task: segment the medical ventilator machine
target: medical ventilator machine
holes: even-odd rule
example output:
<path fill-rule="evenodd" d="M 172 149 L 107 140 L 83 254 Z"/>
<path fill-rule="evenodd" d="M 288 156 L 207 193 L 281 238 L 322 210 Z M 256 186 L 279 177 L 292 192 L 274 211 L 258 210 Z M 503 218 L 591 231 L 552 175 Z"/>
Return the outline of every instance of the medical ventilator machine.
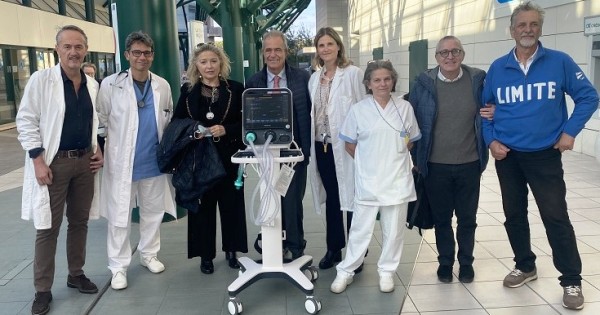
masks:
<path fill-rule="evenodd" d="M 241 257 L 237 260 L 241 266 L 239 277 L 228 286 L 229 297 L 228 310 L 231 315 L 240 314 L 243 310 L 242 304 L 236 295 L 256 281 L 267 278 L 286 278 L 306 294 L 305 308 L 308 313 L 315 314 L 321 310 L 321 303 L 314 296 L 314 286 L 312 282 L 318 278 L 318 270 L 312 265 L 312 256 L 305 255 L 290 262 L 283 262 L 282 242 L 285 236 L 282 232 L 281 207 L 281 196 L 285 196 L 286 191 L 293 176 L 293 166 L 305 158 L 300 149 L 290 149 L 293 139 L 293 121 L 292 92 L 288 89 L 274 89 L 258 88 L 245 90 L 242 96 L 243 126 L 242 130 L 244 142 L 248 147 L 243 151 L 239 151 L 231 157 L 232 162 L 240 165 L 236 187 L 241 188 L 246 165 L 250 164 L 255 168 L 260 178 L 252 196 L 252 218 L 255 224 L 261 226 L 262 244 L 262 262 L 257 262 L 247 257 Z M 254 210 L 255 198 L 260 187 L 260 207 Z"/>

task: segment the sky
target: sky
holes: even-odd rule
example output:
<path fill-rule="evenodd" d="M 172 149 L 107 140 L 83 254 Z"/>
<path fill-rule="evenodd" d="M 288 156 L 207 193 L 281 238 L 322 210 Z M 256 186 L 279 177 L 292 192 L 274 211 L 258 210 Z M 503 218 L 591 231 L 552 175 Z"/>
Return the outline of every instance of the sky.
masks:
<path fill-rule="evenodd" d="M 316 19 L 315 2 L 316 1 L 312 0 L 307 8 L 305 9 L 294 23 L 293 25 L 304 25 L 311 33 L 313 36 L 316 32 Z"/>

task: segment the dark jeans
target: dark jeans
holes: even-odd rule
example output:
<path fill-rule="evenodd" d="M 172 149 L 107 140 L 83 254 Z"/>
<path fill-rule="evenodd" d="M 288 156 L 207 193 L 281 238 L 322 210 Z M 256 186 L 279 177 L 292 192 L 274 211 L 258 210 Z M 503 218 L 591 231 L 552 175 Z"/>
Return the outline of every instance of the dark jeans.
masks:
<path fill-rule="evenodd" d="M 304 249 L 303 209 L 303 204 L 302 204 L 305 192 L 307 177 L 307 166 L 303 163 L 297 163 L 294 168 L 295 172 L 285 197 L 282 200 L 282 224 L 283 228 L 286 232 L 285 246 L 291 251 L 296 254 L 303 253 Z"/>
<path fill-rule="evenodd" d="M 458 244 L 458 251 L 457 258 L 460 265 L 472 265 L 474 259 L 473 254 L 475 238 L 476 218 L 480 192 L 480 165 L 479 161 L 455 165 L 446 164 L 429 163 L 429 173 L 424 181 L 427 195 L 432 210 L 438 253 L 438 261 L 440 265 L 453 266 L 455 258 L 455 239 L 452 224 L 453 213 L 457 218 L 456 240 Z"/>
<path fill-rule="evenodd" d="M 502 193 L 503 205 L 506 218 L 505 226 L 515 257 L 515 268 L 527 273 L 534 269 L 536 256 L 531 250 L 530 231 L 528 219 L 528 184 L 531 189 L 539 209 L 540 214 L 552 251 L 553 261 L 556 269 L 562 274 L 559 278 L 561 286 L 580 285 L 582 265 L 576 242 L 575 234 L 568 215 L 566 200 L 566 187 L 563 177 L 563 171 L 560 150 L 550 149 L 534 152 L 519 152 L 512 149 L 504 160 L 496 161 L 496 167 Z"/>
<path fill-rule="evenodd" d="M 331 143 L 327 145 L 327 152 L 324 151 L 322 142 L 315 142 L 315 147 L 317 167 L 326 193 L 326 239 L 327 249 L 331 251 L 338 251 L 345 247 L 345 234 L 343 218 L 343 211 L 341 211 L 338 183 L 335 169 L 335 165 L 333 151 Z M 347 211 L 346 233 L 350 230 L 352 216 L 352 212 Z"/>
<path fill-rule="evenodd" d="M 53 283 L 55 272 L 55 257 L 57 245 L 57 240 L 62 222 L 66 204 L 66 215 L 68 223 L 66 242 L 66 254 L 70 276 L 78 276 L 84 273 L 82 269 L 85 263 L 86 255 L 86 248 L 89 214 L 94 192 L 94 175 L 90 169 L 90 158 L 92 154 L 91 152 L 77 159 L 61 158 L 55 158 L 49 166 L 53 175 L 52 184 L 48 186 L 52 220 L 52 224 L 50 229 L 37 230 L 35 245 L 35 252 L 33 269 L 34 273 L 34 285 L 37 292 L 50 292 Z"/>

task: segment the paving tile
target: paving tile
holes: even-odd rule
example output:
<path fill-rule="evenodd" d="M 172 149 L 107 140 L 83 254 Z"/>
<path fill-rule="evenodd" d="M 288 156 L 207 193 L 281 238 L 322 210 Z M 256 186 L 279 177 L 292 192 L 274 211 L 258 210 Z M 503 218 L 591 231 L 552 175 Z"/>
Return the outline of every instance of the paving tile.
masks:
<path fill-rule="evenodd" d="M 485 308 L 496 308 L 514 306 L 537 305 L 547 304 L 546 302 L 527 286 L 523 286 L 518 288 L 507 288 L 502 285 L 502 281 L 491 281 L 489 282 L 475 282 L 464 285 L 468 290 L 481 305 Z"/>
<path fill-rule="evenodd" d="M 435 311 L 446 311 L 468 309 L 476 309 L 481 308 L 481 305 L 465 287 L 465 286 L 459 283 L 449 283 L 451 284 L 437 285 L 412 285 L 409 289 L 409 294 L 418 311 L 420 312 Z"/>

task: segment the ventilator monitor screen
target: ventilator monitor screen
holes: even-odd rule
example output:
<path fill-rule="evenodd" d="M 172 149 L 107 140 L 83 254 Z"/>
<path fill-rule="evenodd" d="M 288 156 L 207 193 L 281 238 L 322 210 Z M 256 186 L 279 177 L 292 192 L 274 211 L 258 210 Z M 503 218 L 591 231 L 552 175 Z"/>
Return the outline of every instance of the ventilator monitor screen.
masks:
<path fill-rule="evenodd" d="M 247 98 L 245 109 L 246 110 L 245 119 L 246 129 L 286 128 L 284 127 L 291 124 L 291 118 L 289 114 L 288 102 L 289 94 L 280 94 L 259 95 Z"/>
<path fill-rule="evenodd" d="M 293 119 L 292 114 L 292 92 L 288 89 L 268 89 L 260 88 L 258 89 L 247 89 L 243 94 L 243 136 L 246 141 L 246 134 L 250 132 L 256 134 L 256 140 L 255 144 L 263 144 L 269 136 L 267 135 L 272 135 L 272 143 L 277 144 L 291 143 Z"/>

